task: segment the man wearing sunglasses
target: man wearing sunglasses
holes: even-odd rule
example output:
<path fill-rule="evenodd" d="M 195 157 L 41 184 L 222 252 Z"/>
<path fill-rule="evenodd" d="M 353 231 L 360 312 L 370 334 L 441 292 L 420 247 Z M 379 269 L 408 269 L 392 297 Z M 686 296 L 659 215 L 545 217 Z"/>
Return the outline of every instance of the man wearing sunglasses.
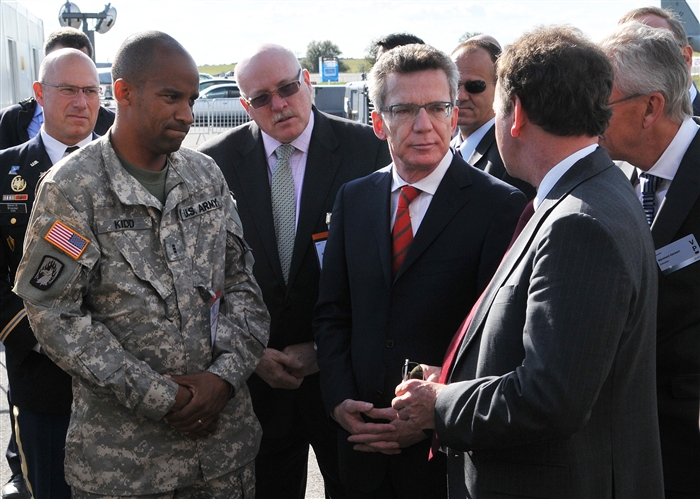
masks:
<path fill-rule="evenodd" d="M 460 73 L 460 83 L 457 104 L 459 108 L 458 125 L 459 133 L 453 138 L 451 145 L 470 164 L 521 190 L 530 201 L 537 191 L 525 181 L 510 176 L 505 168 L 496 143 L 494 120 L 495 115 L 493 107 L 496 80 L 495 63 L 502 50 L 495 39 L 486 35 L 477 35 L 456 47 L 450 56 L 457 66 Z"/>
<path fill-rule="evenodd" d="M 390 406 L 395 387 L 408 373 L 409 362 L 440 363 L 454 332 L 497 268 L 526 202 L 522 192 L 471 166 L 450 150 L 449 143 L 459 117 L 454 106 L 459 78 L 457 68 L 447 55 L 427 45 L 412 44 L 391 49 L 380 57 L 369 75 L 370 96 L 376 107 L 372 117 L 375 134 L 388 143 L 394 163 L 367 177 L 346 184 L 339 191 L 333 211 L 333 221 L 326 249 L 318 303 L 314 320 L 323 395 L 327 410 L 340 425 L 339 438 L 341 477 L 352 499 L 421 499 L 446 497 L 445 455 L 427 462 L 430 440 L 419 428 L 403 424 Z"/>
<path fill-rule="evenodd" d="M 99 108 L 99 80 L 95 66 L 91 59 L 81 51 L 69 48 L 54 51 L 43 60 L 34 90 L 37 102 L 43 107 L 44 122 L 38 134 L 28 142 L 0 151 L 0 159 L 3 200 L 0 209 L 0 321 L 2 327 L 1 339 L 5 347 L 10 394 L 20 446 L 27 470 L 26 480 L 35 499 L 70 499 L 70 490 L 63 476 L 64 449 L 72 402 L 71 377 L 54 364 L 41 349 L 27 319 L 22 300 L 10 291 L 22 255 L 23 243 L 40 175 L 76 148 L 86 145 L 96 137 L 93 132 Z"/>
<path fill-rule="evenodd" d="M 317 298 L 320 262 L 313 236 L 327 231 L 335 195 L 342 184 L 385 166 L 391 161 L 386 146 L 376 138 L 369 127 L 321 113 L 313 105 L 310 77 L 290 50 L 276 45 L 265 45 L 236 65 L 236 78 L 242 93 L 241 102 L 253 120 L 204 144 L 199 150 L 213 157 L 221 169 L 237 201 L 247 242 L 251 245 L 256 259 L 254 272 L 271 316 L 270 340 L 262 360 L 249 382 L 255 411 L 263 427 L 263 437 L 256 463 L 256 498 L 304 498 L 309 444 L 313 446 L 328 493 L 332 498 L 343 497 L 339 482 L 335 430 L 322 406 L 311 324 L 313 308 Z"/>

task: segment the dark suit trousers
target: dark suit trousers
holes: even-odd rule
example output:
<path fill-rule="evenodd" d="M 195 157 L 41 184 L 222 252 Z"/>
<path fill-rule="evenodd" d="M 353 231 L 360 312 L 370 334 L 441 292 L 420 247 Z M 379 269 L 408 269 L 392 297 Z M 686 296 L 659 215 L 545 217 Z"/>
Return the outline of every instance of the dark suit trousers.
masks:
<path fill-rule="evenodd" d="M 32 490 L 34 499 L 71 499 L 71 490 L 65 481 L 64 464 L 66 435 L 70 418 L 70 414 L 47 414 L 35 412 L 25 409 L 16 408 L 16 420 L 19 430 L 16 434 L 19 448 L 27 467 L 25 478 Z"/>
<path fill-rule="evenodd" d="M 348 499 L 443 499 L 447 497 L 446 456 L 440 452 L 436 453 L 432 460 L 428 461 L 428 455 L 432 438 L 429 438 L 402 450 L 401 454 L 388 456 L 388 465 L 384 480 L 378 488 L 372 491 L 364 491 L 355 489 L 352 485 L 346 487 L 346 494 Z M 340 437 L 345 439 L 345 432 L 339 432 Z M 345 484 L 349 481 L 344 479 Z"/>
<path fill-rule="evenodd" d="M 309 444 L 313 447 L 320 470 L 324 480 L 327 498 L 338 499 L 345 497 L 338 476 L 338 457 L 336 445 L 336 428 L 330 419 L 325 416 L 326 412 L 321 399 L 318 384 L 318 373 L 306 378 L 298 390 L 293 410 L 287 417 L 292 418 L 291 431 L 282 437 L 266 438 L 264 428 L 260 450 L 255 461 L 256 487 L 256 499 L 303 499 L 305 495 Z"/>

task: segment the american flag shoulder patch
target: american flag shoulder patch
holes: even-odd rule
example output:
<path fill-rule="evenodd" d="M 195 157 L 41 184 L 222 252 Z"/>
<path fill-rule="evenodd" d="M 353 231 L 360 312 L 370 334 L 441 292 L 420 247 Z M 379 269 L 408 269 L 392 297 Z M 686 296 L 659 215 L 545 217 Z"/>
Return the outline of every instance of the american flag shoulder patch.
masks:
<path fill-rule="evenodd" d="M 88 240 L 58 220 L 56 220 L 44 238 L 44 239 L 70 256 L 77 260 L 89 244 Z"/>

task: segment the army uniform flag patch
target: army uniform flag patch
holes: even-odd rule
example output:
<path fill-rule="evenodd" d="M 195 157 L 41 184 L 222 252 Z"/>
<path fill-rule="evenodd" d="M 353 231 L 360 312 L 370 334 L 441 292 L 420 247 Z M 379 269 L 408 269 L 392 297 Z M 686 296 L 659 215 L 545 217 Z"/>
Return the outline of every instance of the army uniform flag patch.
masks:
<path fill-rule="evenodd" d="M 73 258 L 77 260 L 81 255 L 89 243 L 88 240 L 58 220 L 56 220 L 45 237 L 46 240 Z"/>

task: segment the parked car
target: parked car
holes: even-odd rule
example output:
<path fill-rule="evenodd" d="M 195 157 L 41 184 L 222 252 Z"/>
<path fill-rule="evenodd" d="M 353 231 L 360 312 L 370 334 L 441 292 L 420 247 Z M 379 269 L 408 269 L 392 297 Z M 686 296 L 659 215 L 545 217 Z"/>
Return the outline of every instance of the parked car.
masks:
<path fill-rule="evenodd" d="M 99 90 L 100 104 L 106 108 L 113 108 L 117 106 L 113 96 L 112 86 L 111 69 L 109 68 L 98 68 L 99 83 Z"/>
<path fill-rule="evenodd" d="M 199 78 L 200 82 L 203 80 L 208 80 L 213 79 L 213 76 L 209 74 L 205 73 L 199 73 Z"/>
<path fill-rule="evenodd" d="M 250 119 L 240 101 L 240 91 L 236 83 L 228 83 L 211 86 L 200 93 L 200 97 L 194 103 L 193 110 L 195 125 L 202 126 L 233 127 L 237 126 L 246 122 Z"/>
<path fill-rule="evenodd" d="M 236 84 L 235 80 L 224 78 L 216 78 L 212 77 L 211 79 L 204 80 L 200 80 L 199 87 L 199 92 L 202 93 L 206 89 L 210 87 L 215 85 L 226 84 Z"/>

